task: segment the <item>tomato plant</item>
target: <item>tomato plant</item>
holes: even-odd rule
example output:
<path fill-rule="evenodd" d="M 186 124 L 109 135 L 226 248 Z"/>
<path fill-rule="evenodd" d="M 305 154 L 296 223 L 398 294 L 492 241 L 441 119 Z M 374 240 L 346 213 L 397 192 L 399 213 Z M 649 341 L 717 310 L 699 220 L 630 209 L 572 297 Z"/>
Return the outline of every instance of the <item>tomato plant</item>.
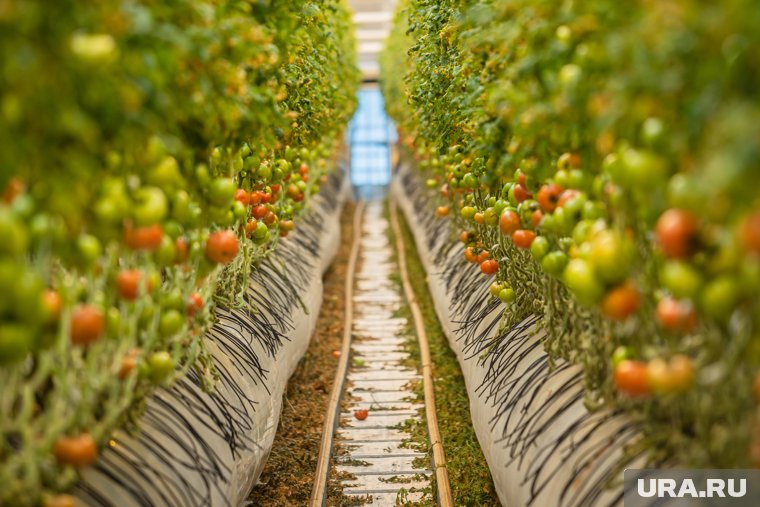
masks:
<path fill-rule="evenodd" d="M 537 3 L 529 0 L 402 0 L 381 64 L 387 109 L 398 125 L 403 158 L 418 167 L 423 181 L 433 182 L 429 196 L 435 207 L 447 205 L 453 228 L 464 231 L 465 258 L 474 264 L 483 245 L 499 263 L 491 295 L 511 286 L 516 289 L 515 300 L 504 307 L 503 325 L 515 325 L 536 311 L 535 300 L 544 305 L 545 348 L 553 359 L 571 359 L 584 368 L 587 407 L 618 405 L 639 418 L 653 454 L 664 450 L 691 467 L 752 466 L 751 449 L 758 450 L 760 410 L 750 392 L 760 365 L 760 203 L 757 198 L 760 152 L 760 55 L 750 49 L 760 44 L 760 13 L 750 0 L 731 0 L 709 9 L 696 0 L 627 4 L 606 0 Z M 623 346 L 626 355 L 610 369 L 610 360 Z"/>
<path fill-rule="evenodd" d="M 25 441 L 11 452 L 0 451 L 0 477 L 13 478 L 0 492 L 0 505 L 35 505 L 60 495 L 77 477 L 61 467 L 86 465 L 122 421 L 136 421 L 145 396 L 198 365 L 202 385 L 212 389 L 216 380 L 203 334 L 213 323 L 216 302 L 235 309 L 251 304 L 243 298 L 251 270 L 278 245 L 279 237 L 294 229 L 309 199 L 335 167 L 346 124 L 354 111 L 359 78 L 349 12 L 343 0 L 271 2 L 162 0 L 132 3 L 31 0 L 0 8 L 0 159 L 0 320 L 0 382 L 9 387 L 1 404 L 3 440 L 23 433 Z M 92 428 L 85 440 L 82 428 Z"/>

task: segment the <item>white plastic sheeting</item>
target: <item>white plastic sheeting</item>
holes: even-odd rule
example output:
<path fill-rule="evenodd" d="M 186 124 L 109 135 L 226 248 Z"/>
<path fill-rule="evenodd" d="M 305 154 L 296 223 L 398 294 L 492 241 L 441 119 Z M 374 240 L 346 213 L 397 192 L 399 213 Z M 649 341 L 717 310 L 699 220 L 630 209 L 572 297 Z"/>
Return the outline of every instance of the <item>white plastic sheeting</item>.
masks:
<path fill-rule="evenodd" d="M 283 393 L 288 379 L 308 347 L 322 302 L 322 276 L 337 252 L 340 231 L 339 216 L 349 190 L 343 171 L 336 171 L 310 203 L 310 208 L 293 232 L 279 244 L 277 250 L 252 273 L 247 298 L 253 311 L 217 309 L 218 321 L 205 337 L 221 379 L 212 392 L 204 392 L 194 371 L 170 389 L 161 389 L 147 400 L 146 410 L 139 420 L 140 433 L 133 436 L 118 432 L 96 464 L 84 471 L 82 480 L 75 487 L 75 495 L 86 505 L 122 507 L 147 505 L 181 507 L 234 506 L 242 504 L 261 472 L 271 449 L 280 416 Z"/>
<path fill-rule="evenodd" d="M 624 414 L 606 410 L 590 413 L 583 404 L 582 374 L 579 367 L 560 361 L 553 370 L 542 345 L 538 317 L 530 317 L 511 330 L 498 331 L 504 305 L 488 294 L 491 279 L 463 259 L 463 245 L 455 239 L 449 220 L 435 217 L 432 199 L 419 174 L 409 165 L 402 164 L 392 183 L 392 190 L 412 230 L 421 259 L 427 271 L 428 283 L 442 327 L 461 365 L 469 396 L 472 421 L 493 477 L 500 500 L 504 506 L 569 507 L 622 505 L 622 484 L 612 488 L 605 487 L 609 480 L 622 482 L 622 470 L 619 466 L 623 446 L 638 439 L 637 429 Z"/>

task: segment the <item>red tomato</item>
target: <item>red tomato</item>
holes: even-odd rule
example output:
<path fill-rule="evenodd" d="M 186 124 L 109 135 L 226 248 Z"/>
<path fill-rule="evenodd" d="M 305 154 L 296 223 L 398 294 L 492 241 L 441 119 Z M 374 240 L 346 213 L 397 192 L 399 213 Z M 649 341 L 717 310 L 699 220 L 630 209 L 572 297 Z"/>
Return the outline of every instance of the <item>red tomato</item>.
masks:
<path fill-rule="evenodd" d="M 698 226 L 696 217 L 687 211 L 673 208 L 664 212 L 657 221 L 655 232 L 658 243 L 668 258 L 684 258 L 690 256 L 695 249 L 696 237 Z"/>
<path fill-rule="evenodd" d="M 238 253 L 240 246 L 237 237 L 233 231 L 227 230 L 223 230 L 214 232 L 210 234 L 206 244 L 206 256 L 212 261 L 217 263 L 228 264 L 234 260 Z"/>
<path fill-rule="evenodd" d="M 542 186 L 537 195 L 537 200 L 542 209 L 547 212 L 553 212 L 556 208 L 563 190 L 562 187 L 554 183 L 550 183 Z"/>
<path fill-rule="evenodd" d="M 682 301 L 669 297 L 665 297 L 657 304 L 656 314 L 658 322 L 665 330 L 673 332 L 684 333 L 692 331 L 697 326 L 697 315 L 693 305 L 691 303 Z"/>
<path fill-rule="evenodd" d="M 505 235 L 510 235 L 521 227 L 521 221 L 519 215 L 515 211 L 511 210 L 505 210 L 502 214 L 499 220 L 499 228 L 501 233 Z"/>
<path fill-rule="evenodd" d="M 361 408 L 363 409 L 358 409 L 354 411 L 354 417 L 358 420 L 363 420 L 367 419 L 369 412 L 367 409 Z"/>
<path fill-rule="evenodd" d="M 614 320 L 623 321 L 637 311 L 640 305 L 640 295 L 638 290 L 633 283 L 627 282 L 609 291 L 602 301 L 601 310 L 604 315 Z"/>
<path fill-rule="evenodd" d="M 70 333 L 70 337 L 73 344 L 78 345 L 87 345 L 96 341 L 102 336 L 105 326 L 105 319 L 102 311 L 94 306 L 85 304 L 77 306 L 72 312 L 71 316 Z"/>
<path fill-rule="evenodd" d="M 158 249 L 161 243 L 163 236 L 163 230 L 161 224 L 156 224 L 148 226 L 134 228 L 130 225 L 125 226 L 124 239 L 127 246 L 135 250 L 141 250 L 154 251 Z"/>
<path fill-rule="evenodd" d="M 119 295 L 124 299 L 132 301 L 137 299 L 141 282 L 143 278 L 143 272 L 137 269 L 131 270 L 123 270 L 118 274 L 116 279 Z M 153 285 L 152 281 L 148 278 L 146 290 L 150 292 L 153 288 L 152 285 Z"/>
<path fill-rule="evenodd" d="M 480 268 L 483 273 L 490 276 L 496 274 L 499 266 L 497 261 L 492 259 L 488 259 L 480 262 Z"/>
<path fill-rule="evenodd" d="M 519 248 L 528 249 L 530 247 L 536 236 L 536 235 L 533 231 L 521 229 L 516 231 L 512 234 L 512 240 L 515 245 Z"/>
<path fill-rule="evenodd" d="M 93 438 L 90 434 L 85 432 L 77 436 L 71 437 L 61 436 L 55 442 L 53 448 L 53 454 L 60 463 L 77 467 L 83 467 L 92 464 L 95 460 L 97 456 L 97 446 Z"/>
<path fill-rule="evenodd" d="M 254 208 L 253 209 L 252 213 L 255 218 L 260 220 L 264 218 L 269 211 L 267 207 L 263 204 L 259 204 Z"/>
<path fill-rule="evenodd" d="M 250 195 L 246 190 L 242 189 L 238 189 L 235 193 L 234 198 L 236 201 L 241 202 L 244 206 L 248 206 L 250 201 Z"/>
<path fill-rule="evenodd" d="M 539 208 L 532 213 L 531 218 L 531 223 L 533 227 L 538 227 L 543 217 L 543 213 Z"/>
<path fill-rule="evenodd" d="M 253 191 L 250 193 L 250 197 L 249 201 L 250 205 L 255 206 L 256 206 L 261 203 L 262 199 L 262 193 L 258 191 Z"/>
<path fill-rule="evenodd" d="M 514 194 L 515 198 L 518 202 L 522 202 L 533 197 L 526 187 L 520 184 L 517 184 L 514 189 Z"/>
<path fill-rule="evenodd" d="M 626 359 L 618 364 L 614 370 L 613 379 L 616 386 L 619 391 L 631 397 L 640 397 L 649 394 L 649 386 L 647 376 L 647 364 L 641 361 Z"/>

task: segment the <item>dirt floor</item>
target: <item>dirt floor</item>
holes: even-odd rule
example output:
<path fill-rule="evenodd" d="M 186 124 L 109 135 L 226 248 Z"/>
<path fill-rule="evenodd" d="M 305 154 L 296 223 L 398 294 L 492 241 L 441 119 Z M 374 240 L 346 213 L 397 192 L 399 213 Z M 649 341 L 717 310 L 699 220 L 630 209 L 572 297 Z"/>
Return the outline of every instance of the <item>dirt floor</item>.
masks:
<path fill-rule="evenodd" d="M 253 489 L 248 499 L 252 506 L 308 506 L 317 463 L 319 448 L 327 405 L 338 361 L 333 355 L 333 351 L 340 350 L 343 331 L 345 305 L 344 296 L 344 286 L 353 233 L 353 215 L 355 206 L 348 202 L 341 216 L 341 246 L 333 264 L 324 276 L 324 299 L 315 334 L 307 351 L 289 382 L 283 402 L 283 408 L 271 455 L 257 484 Z M 340 492 L 332 486 L 329 491 L 328 504 L 339 505 Z"/>

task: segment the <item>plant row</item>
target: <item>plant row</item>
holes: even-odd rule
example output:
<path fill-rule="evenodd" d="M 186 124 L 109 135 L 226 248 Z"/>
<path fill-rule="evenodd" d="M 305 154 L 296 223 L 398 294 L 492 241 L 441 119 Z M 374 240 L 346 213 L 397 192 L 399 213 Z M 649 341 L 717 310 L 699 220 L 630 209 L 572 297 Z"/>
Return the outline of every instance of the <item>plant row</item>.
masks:
<path fill-rule="evenodd" d="M 355 48 L 349 14 L 342 0 L 243 1 L 239 0 L 103 0 L 99 2 L 12 0 L 0 4 L 0 188 L 4 189 L 0 209 L 0 482 L 0 505 L 73 505 L 73 498 L 63 493 L 77 479 L 80 468 L 92 464 L 117 428 L 135 429 L 143 399 L 159 386 L 168 386 L 194 368 L 205 388 L 213 388 L 216 373 L 202 336 L 213 323 L 213 306 L 243 307 L 249 272 L 295 227 L 298 217 L 335 164 L 341 134 L 354 108 L 358 73 L 353 64 Z"/>
<path fill-rule="evenodd" d="M 757 191 L 760 181 L 760 12 L 750 0 L 732 0 L 709 6 L 694 0 L 622 3 L 611 0 L 560 2 L 524 0 L 406 0 L 401 3 L 392 35 L 383 57 L 383 86 L 390 114 L 398 123 L 402 142 L 440 196 L 437 215 L 450 217 L 464 246 L 464 257 L 493 280 L 490 296 L 505 302 L 503 326 L 511 326 L 531 314 L 543 315 L 544 345 L 551 358 L 568 360 L 582 367 L 588 408 L 620 407 L 630 412 L 642 427 L 644 438 L 625 452 L 628 457 L 645 451 L 653 461 L 671 459 L 698 468 L 742 467 L 760 463 L 757 402 L 760 397 L 760 206 Z"/>

